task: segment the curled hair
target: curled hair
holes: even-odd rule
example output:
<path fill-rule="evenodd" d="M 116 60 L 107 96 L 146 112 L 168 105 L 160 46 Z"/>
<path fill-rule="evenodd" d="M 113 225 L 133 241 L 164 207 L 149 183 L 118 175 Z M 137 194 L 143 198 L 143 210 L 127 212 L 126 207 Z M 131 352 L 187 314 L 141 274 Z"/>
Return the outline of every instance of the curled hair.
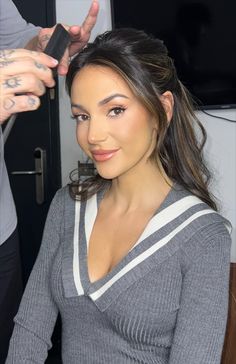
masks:
<path fill-rule="evenodd" d="M 203 149 L 206 139 L 206 132 L 195 114 L 193 102 L 187 90 L 178 78 L 173 60 L 169 57 L 167 49 L 162 41 L 142 31 L 129 28 L 121 28 L 106 32 L 96 37 L 95 41 L 87 45 L 73 60 L 70 65 L 66 80 L 67 89 L 70 96 L 73 81 L 76 74 L 84 67 L 90 65 L 95 65 L 108 67 L 116 72 L 125 80 L 135 96 L 156 119 L 158 131 L 155 149 L 150 157 L 154 162 L 161 164 L 167 176 L 173 181 L 178 183 L 208 204 L 212 209 L 217 209 L 214 201 L 208 190 L 210 174 L 203 160 Z M 71 183 L 70 188 L 71 195 L 78 199 L 86 199 L 99 190 L 108 181 L 97 175 L 83 182 L 77 181 Z M 174 99 L 173 115 L 172 120 L 168 122 L 160 97 L 165 91 L 171 91 Z"/>

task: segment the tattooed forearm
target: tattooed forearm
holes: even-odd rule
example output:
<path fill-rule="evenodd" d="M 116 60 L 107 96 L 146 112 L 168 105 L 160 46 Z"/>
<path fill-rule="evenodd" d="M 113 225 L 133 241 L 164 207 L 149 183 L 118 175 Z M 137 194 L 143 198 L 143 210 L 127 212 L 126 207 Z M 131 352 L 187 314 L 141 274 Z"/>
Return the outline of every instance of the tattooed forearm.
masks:
<path fill-rule="evenodd" d="M 11 77 L 13 78 L 6 79 L 3 84 L 4 87 L 7 88 L 15 88 L 21 85 L 21 78 L 19 77 Z"/>
<path fill-rule="evenodd" d="M 14 107 L 15 103 L 12 99 L 8 98 L 4 100 L 3 107 L 6 111 L 8 111 L 12 109 Z"/>
<path fill-rule="evenodd" d="M 9 50 L 0 50 L 0 59 L 1 61 L 8 60 L 10 58 L 11 54 L 15 52 L 15 49 L 11 49 Z"/>

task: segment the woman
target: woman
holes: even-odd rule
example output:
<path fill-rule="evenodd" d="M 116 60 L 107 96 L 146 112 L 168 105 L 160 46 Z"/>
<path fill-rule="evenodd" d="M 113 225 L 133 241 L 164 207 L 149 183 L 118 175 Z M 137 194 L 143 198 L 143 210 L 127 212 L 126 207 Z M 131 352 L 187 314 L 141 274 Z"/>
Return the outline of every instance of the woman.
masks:
<path fill-rule="evenodd" d="M 51 206 L 45 229 L 42 246 L 17 315 L 7 363 L 44 362 L 51 344 L 50 339 L 58 312 L 62 319 L 62 355 L 64 363 L 112 363 L 215 364 L 220 362 L 227 316 L 228 280 L 230 253 L 230 238 L 226 227 L 227 223 L 216 211 L 216 205 L 208 190 L 209 173 L 202 159 L 202 150 L 205 139 L 204 131 L 194 114 L 188 93 L 177 77 L 175 68 L 162 42 L 134 29 L 120 29 L 104 33 L 78 55 L 71 64 L 67 78 L 73 116 L 76 121 L 78 143 L 95 165 L 98 174 L 90 179 L 72 184 L 58 192 Z M 198 142 L 194 132 L 197 124 L 203 134 L 203 142 Z"/>

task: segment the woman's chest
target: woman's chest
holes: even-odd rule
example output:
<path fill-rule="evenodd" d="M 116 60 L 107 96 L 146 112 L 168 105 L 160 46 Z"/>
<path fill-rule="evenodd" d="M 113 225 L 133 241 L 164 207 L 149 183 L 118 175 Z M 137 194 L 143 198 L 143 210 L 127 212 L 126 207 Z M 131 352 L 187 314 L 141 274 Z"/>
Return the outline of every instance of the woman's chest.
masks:
<path fill-rule="evenodd" d="M 155 345 L 158 343 L 168 347 L 171 342 L 175 326 L 180 303 L 182 280 L 181 272 L 177 257 L 172 256 L 171 259 L 168 259 L 141 276 L 134 277 L 131 283 L 127 286 L 112 287 L 106 296 L 106 300 L 93 300 L 88 291 L 81 295 L 77 295 L 69 297 L 65 295 L 64 286 L 73 283 L 68 281 L 66 283 L 60 268 L 54 264 L 51 277 L 51 285 L 52 293 L 57 304 L 62 317 L 70 318 L 72 321 L 77 320 L 84 327 L 90 322 L 87 317 L 93 317 L 93 322 L 95 326 L 103 322 L 108 329 L 113 328 L 111 329 L 126 340 L 136 345 Z"/>
<path fill-rule="evenodd" d="M 182 277 L 178 263 L 173 258 L 172 261 L 164 262 L 136 281 L 120 294 L 115 301 L 106 309 L 106 313 L 110 318 L 114 326 L 124 335 L 141 343 L 146 341 L 155 343 L 155 339 L 161 335 L 168 335 L 174 330 L 177 316 L 180 305 L 181 290 L 182 284 Z"/>

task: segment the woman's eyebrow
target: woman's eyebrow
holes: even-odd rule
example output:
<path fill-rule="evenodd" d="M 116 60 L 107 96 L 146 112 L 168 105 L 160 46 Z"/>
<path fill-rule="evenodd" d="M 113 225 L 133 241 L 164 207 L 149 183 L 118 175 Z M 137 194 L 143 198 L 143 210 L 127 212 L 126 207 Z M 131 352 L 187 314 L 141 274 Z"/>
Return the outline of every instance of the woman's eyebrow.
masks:
<path fill-rule="evenodd" d="M 75 108 L 79 109 L 83 112 L 88 113 L 86 109 L 81 105 L 80 104 L 76 104 L 72 103 L 71 106 L 71 108 Z"/>
<path fill-rule="evenodd" d="M 123 94 L 117 93 L 115 94 L 113 94 L 105 98 L 98 102 L 99 107 L 100 106 L 105 104 L 109 102 L 115 98 L 117 97 L 121 97 L 127 99 L 129 99 L 129 97 Z M 75 108 L 79 109 L 84 112 L 87 113 L 87 111 L 82 105 L 73 103 L 71 104 L 71 108 Z"/>
<path fill-rule="evenodd" d="M 124 95 L 125 94 L 115 93 L 117 94 L 113 94 L 107 97 L 100 101 L 99 101 L 98 105 L 103 105 L 109 102 L 114 98 L 118 97 L 122 97 L 128 99 L 128 96 Z"/>

